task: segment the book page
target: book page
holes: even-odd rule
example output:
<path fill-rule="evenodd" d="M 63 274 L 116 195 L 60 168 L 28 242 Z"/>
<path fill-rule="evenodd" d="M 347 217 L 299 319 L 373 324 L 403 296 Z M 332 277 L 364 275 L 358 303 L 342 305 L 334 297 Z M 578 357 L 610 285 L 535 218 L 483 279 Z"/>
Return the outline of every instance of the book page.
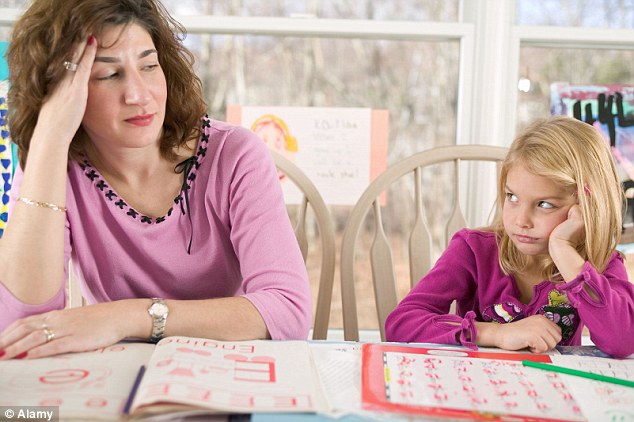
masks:
<path fill-rule="evenodd" d="M 362 343 L 339 343 L 314 341 L 309 343 L 314 362 L 327 400 L 332 416 L 355 412 L 361 412 L 361 361 Z"/>
<path fill-rule="evenodd" d="M 585 420 L 577 403 L 559 374 L 535 371 L 522 367 L 521 359 L 551 362 L 548 355 L 495 353 L 367 344 L 363 350 L 362 385 L 362 399 L 365 407 L 371 410 L 378 410 L 463 418 L 484 419 L 486 415 L 504 415 L 519 419 L 544 420 Z"/>
<path fill-rule="evenodd" d="M 577 400 L 585 416 L 591 421 L 598 421 L 605 420 L 627 422 L 634 422 L 634 388 L 564 374 L 560 374 Z M 628 380 L 634 381 L 634 359 L 614 359 L 583 356 L 574 356 L 566 355 L 553 357 L 553 363 L 560 366 Z"/>
<path fill-rule="evenodd" d="M 132 406 L 132 414 L 161 412 L 167 409 L 154 406 L 180 405 L 195 408 L 202 408 L 221 413 L 233 412 L 240 413 L 263 412 L 313 412 L 325 409 L 325 404 L 312 361 L 308 344 L 304 341 L 251 341 L 229 342 L 183 337 L 168 337 L 159 342 L 151 359 Z"/>
<path fill-rule="evenodd" d="M 119 420 L 123 409 L 140 366 L 146 364 L 155 346 L 147 343 L 119 343 L 114 345 L 89 352 L 65 354 L 41 359 L 8 360 L 0 362 L 0 406 L 59 406 L 60 420 L 70 419 L 93 420 Z"/>

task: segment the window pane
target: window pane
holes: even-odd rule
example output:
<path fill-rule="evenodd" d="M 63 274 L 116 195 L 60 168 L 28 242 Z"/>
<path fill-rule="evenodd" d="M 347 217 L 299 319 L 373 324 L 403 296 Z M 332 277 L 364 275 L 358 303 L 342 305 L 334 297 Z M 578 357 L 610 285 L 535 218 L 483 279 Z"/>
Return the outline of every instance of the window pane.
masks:
<path fill-rule="evenodd" d="M 459 18 L 459 8 L 460 0 L 368 0 L 362 1 L 352 0 L 203 0 L 161 0 L 170 12 L 176 15 L 256 16 L 263 17 L 308 17 L 338 19 L 432 21 L 445 22 L 457 22 Z M 28 4 L 28 0 L 0 0 L 0 8 L 21 8 Z"/>
<path fill-rule="evenodd" d="M 225 119 L 227 104 L 267 106 L 365 107 L 388 110 L 390 114 L 389 158 L 391 162 L 431 146 L 455 143 L 456 110 L 459 58 L 459 44 L 455 42 L 429 42 L 254 36 L 210 36 L 191 34 L 186 43 L 198 56 L 197 70 L 203 82 L 209 105 L 209 112 L 214 118 Z"/>
<path fill-rule="evenodd" d="M 215 15 L 242 16 L 286 17 L 291 16 L 342 19 L 396 20 L 458 22 L 459 0 L 368 0 L 364 1 L 352 0 L 252 0 L 164 0 L 163 2 L 173 14 L 182 15 L 202 14 Z"/>
<path fill-rule="evenodd" d="M 0 0 L 0 7 L 7 8 L 20 8 L 24 7 L 27 3 L 27 0 Z"/>
<path fill-rule="evenodd" d="M 516 13 L 517 23 L 521 25 L 575 26 L 584 27 L 597 27 L 630 29 L 634 28 L 634 1 L 630 0 L 516 0 Z"/>
<path fill-rule="evenodd" d="M 517 126 L 518 130 L 524 127 L 532 120 L 538 117 L 545 117 L 550 115 L 550 87 L 552 83 L 561 82 L 578 85 L 634 84 L 634 51 L 628 50 L 557 49 L 552 48 L 523 47 L 520 53 L 519 78 L 525 78 L 531 81 L 527 92 L 519 91 L 517 111 Z"/>

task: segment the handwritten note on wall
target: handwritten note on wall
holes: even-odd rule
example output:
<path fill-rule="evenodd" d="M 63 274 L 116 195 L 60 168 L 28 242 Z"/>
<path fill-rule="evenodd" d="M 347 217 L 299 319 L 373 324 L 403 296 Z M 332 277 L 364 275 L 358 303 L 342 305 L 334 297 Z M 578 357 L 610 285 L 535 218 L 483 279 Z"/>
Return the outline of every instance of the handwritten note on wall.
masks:
<path fill-rule="evenodd" d="M 376 121 L 373 127 L 373 111 L 367 108 L 272 107 L 229 107 L 227 121 L 249 128 L 259 135 L 268 146 L 301 168 L 313 182 L 328 204 L 339 205 L 350 205 L 355 203 L 372 178 L 373 168 L 385 166 L 386 147 L 376 148 Z M 297 202 L 301 196 L 291 183 L 283 183 L 287 202 Z M 385 144 L 387 136 L 387 124 L 379 128 L 383 135 L 381 143 Z"/>

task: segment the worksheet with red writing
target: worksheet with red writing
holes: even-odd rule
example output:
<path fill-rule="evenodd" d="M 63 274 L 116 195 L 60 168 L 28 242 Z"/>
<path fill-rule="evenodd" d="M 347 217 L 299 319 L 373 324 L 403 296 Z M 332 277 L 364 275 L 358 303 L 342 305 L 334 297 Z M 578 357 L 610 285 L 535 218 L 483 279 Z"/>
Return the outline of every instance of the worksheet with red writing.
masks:
<path fill-rule="evenodd" d="M 89 352 L 67 354 L 38 359 L 13 359 L 0 362 L 0 406 L 59 406 L 59 419 L 106 420 L 119 420 L 140 366 L 146 364 L 155 347 L 153 344 L 139 343 L 121 343 Z"/>
<path fill-rule="evenodd" d="M 475 420 L 506 420 L 509 416 L 516 420 L 564 420 L 569 421 L 586 420 L 575 398 L 560 374 L 523 367 L 521 360 L 535 360 L 550 363 L 550 357 L 546 355 L 505 353 L 494 353 L 373 344 L 364 346 L 362 368 L 362 399 L 365 409 L 464 418 Z"/>
<path fill-rule="evenodd" d="M 207 409 L 211 412 L 232 412 L 241 413 L 264 412 L 314 412 L 324 409 L 325 403 L 307 341 L 251 341 L 229 342 L 183 337 L 169 337 L 159 342 L 148 364 L 145 375 L 138 389 L 132 408 L 132 414 L 159 413 L 186 406 L 196 409 Z"/>
<path fill-rule="evenodd" d="M 609 421 L 634 422 L 634 388 L 626 386 L 578 377 L 570 375 L 561 374 L 562 378 L 567 381 L 569 388 L 576 397 L 583 412 L 589 421 Z M 563 355 L 552 357 L 554 363 L 560 366 L 626 380 L 634 381 L 634 356 L 627 359 L 614 359 L 599 357 Z"/>

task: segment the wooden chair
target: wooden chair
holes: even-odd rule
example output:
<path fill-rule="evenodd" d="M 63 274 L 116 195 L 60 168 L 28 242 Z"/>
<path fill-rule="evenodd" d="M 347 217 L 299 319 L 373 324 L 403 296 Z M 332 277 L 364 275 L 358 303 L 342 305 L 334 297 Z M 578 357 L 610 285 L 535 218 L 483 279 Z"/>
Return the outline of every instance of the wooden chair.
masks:
<path fill-rule="evenodd" d="M 461 189 L 460 179 L 461 169 L 468 165 L 474 170 L 473 164 L 460 164 L 473 161 L 486 162 L 499 173 L 500 162 L 506 156 L 507 148 L 481 145 L 459 145 L 433 148 L 413 155 L 389 167 L 368 186 L 353 208 L 344 229 L 340 260 L 342 305 L 345 340 L 359 341 L 359 331 L 355 285 L 355 258 L 359 253 L 359 232 L 370 210 L 374 211 L 374 234 L 369 254 L 371 265 L 375 302 L 381 337 L 385 341 L 385 320 L 398 303 L 396 277 L 392 255 L 392 249 L 385 233 L 381 212 L 381 203 L 388 199 L 388 190 L 397 181 L 408 175 L 414 178 L 412 184 L 414 209 L 411 214 L 413 222 L 409 236 L 409 251 L 410 289 L 428 272 L 433 264 L 432 241 L 436 242 L 441 250 L 445 248 L 452 235 L 461 228 L 468 226 L 464 213 L 460 205 Z M 453 183 L 449 184 L 447 195 L 441 198 L 427 198 L 429 203 L 433 199 L 440 199 L 446 201 L 453 197 L 444 235 L 441 239 L 432 239 L 432 231 L 427 221 L 434 211 L 425 211 L 423 205 L 424 186 L 423 181 L 423 169 L 435 165 L 451 166 L 453 162 Z M 440 172 L 436 171 L 431 173 L 431 178 L 437 177 Z"/>
<path fill-rule="evenodd" d="M 308 214 L 308 203 L 311 206 L 315 220 L 319 229 L 319 235 L 321 242 L 321 267 L 315 318 L 313 329 L 313 340 L 326 339 L 328 328 L 333 288 L 336 254 L 334 227 L 330 213 L 321 195 L 313 183 L 299 167 L 276 152 L 271 151 L 276 167 L 283 173 L 299 188 L 303 196 L 297 210 L 297 215 L 293 218 L 295 222 L 294 230 L 305 262 L 308 254 L 307 218 Z"/>

